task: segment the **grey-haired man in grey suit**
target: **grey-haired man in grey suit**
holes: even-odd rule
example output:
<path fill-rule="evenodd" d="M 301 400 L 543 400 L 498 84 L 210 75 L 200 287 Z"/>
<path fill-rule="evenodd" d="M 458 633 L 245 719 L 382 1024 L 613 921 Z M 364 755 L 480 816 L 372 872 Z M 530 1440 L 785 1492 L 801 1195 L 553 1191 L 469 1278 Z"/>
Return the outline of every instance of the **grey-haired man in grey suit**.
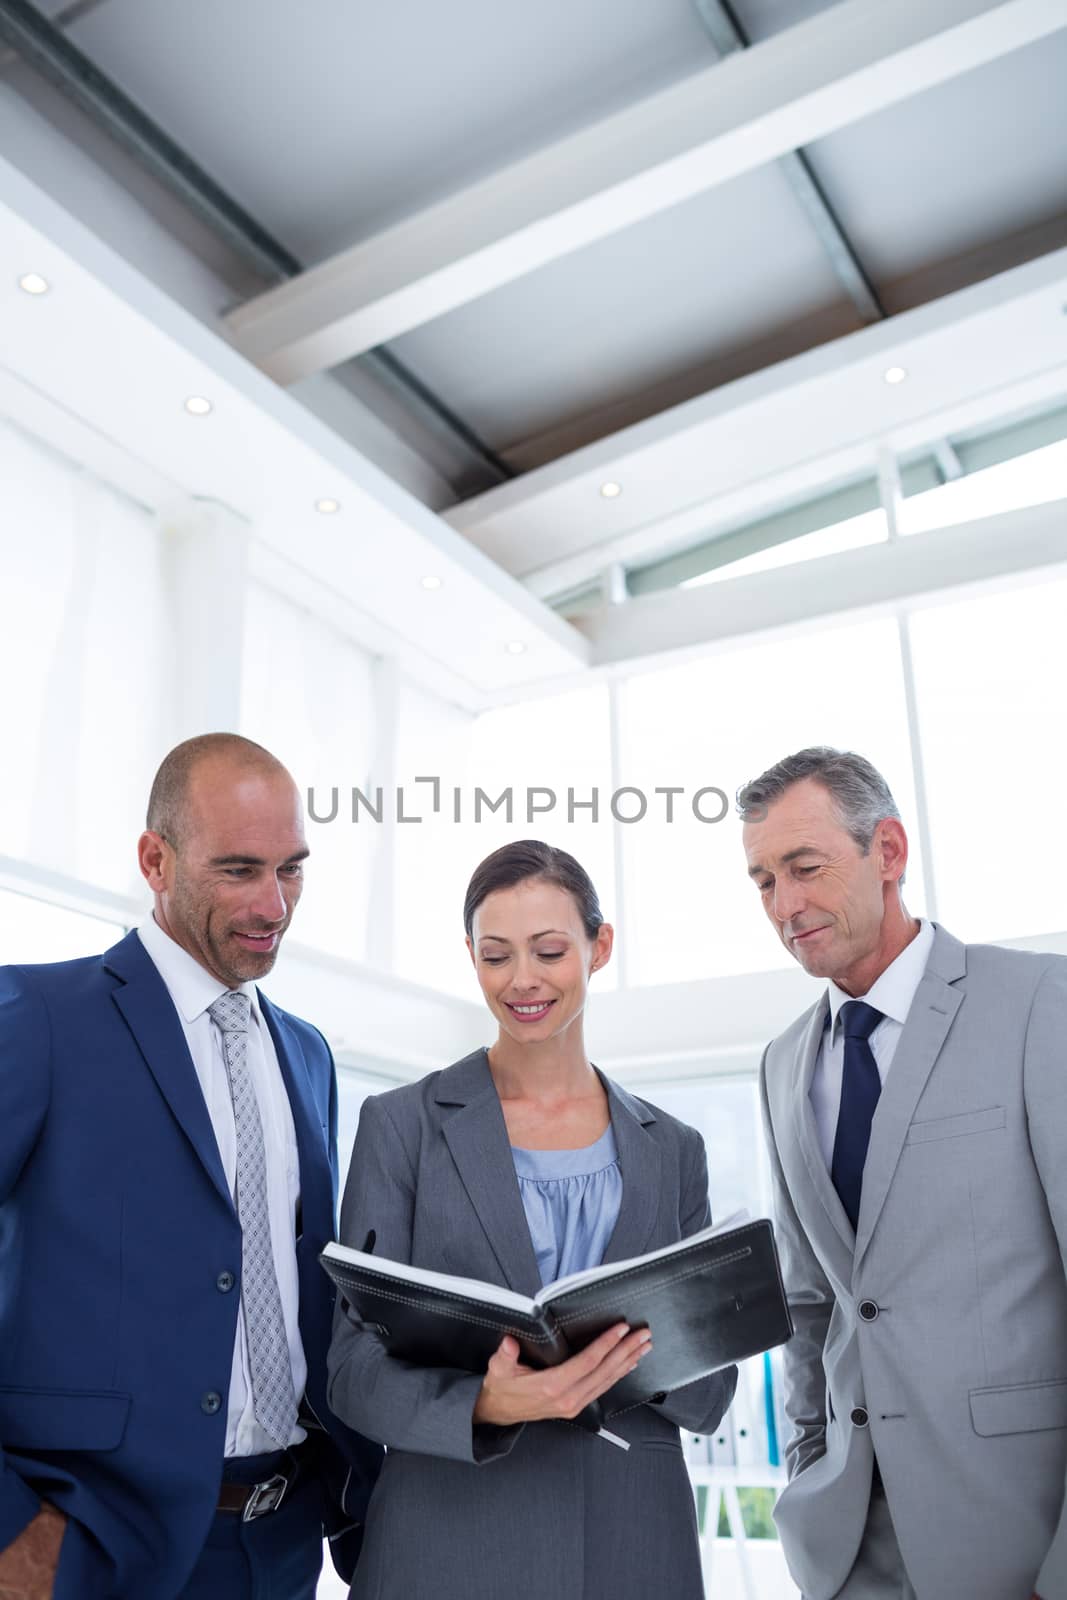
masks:
<path fill-rule="evenodd" d="M 760 1076 L 782 1262 L 796 1333 L 785 1350 L 790 1477 L 775 1516 L 791 1570 L 808 1600 L 1066 1600 L 1067 1586 L 1067 959 L 960 942 L 940 926 L 911 917 L 901 897 L 908 839 L 882 775 L 860 756 L 819 747 L 785 758 L 738 793 L 749 871 L 780 940 L 809 974 L 829 980 L 825 994 L 766 1048 Z"/>

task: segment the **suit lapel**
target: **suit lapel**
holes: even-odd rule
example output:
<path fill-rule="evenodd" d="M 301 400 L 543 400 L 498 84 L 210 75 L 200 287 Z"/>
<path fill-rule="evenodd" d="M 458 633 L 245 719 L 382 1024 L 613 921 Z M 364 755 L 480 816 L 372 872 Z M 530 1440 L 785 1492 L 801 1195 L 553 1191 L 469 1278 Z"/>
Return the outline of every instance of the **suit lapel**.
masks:
<path fill-rule="evenodd" d="M 259 1005 L 274 1043 L 294 1122 L 300 1167 L 301 1204 L 306 1226 L 311 1222 L 315 1231 L 320 1232 L 325 1240 L 332 1237 L 334 1216 L 333 1188 L 327 1126 L 323 1122 L 313 1094 L 302 1044 L 285 1017 L 257 991 Z"/>
<path fill-rule="evenodd" d="M 615 1262 L 642 1254 L 647 1247 L 658 1217 L 662 1160 L 659 1145 L 645 1129 L 656 1121 L 653 1113 L 623 1089 L 599 1074 L 607 1092 L 622 1182 L 622 1194 L 618 1216 L 603 1257 L 604 1262 Z"/>
<path fill-rule="evenodd" d="M 822 1155 L 810 1095 L 815 1070 L 829 1014 L 829 1001 L 825 993 L 819 1003 L 814 1007 L 800 1047 L 794 1099 L 794 1119 L 797 1140 L 818 1198 L 838 1237 L 851 1255 L 855 1241 L 853 1229 L 834 1186 Z"/>
<path fill-rule="evenodd" d="M 322 1247 L 335 1236 L 334 1191 L 328 1148 L 328 1129 L 324 1127 L 313 1094 L 305 1055 L 299 1036 L 284 1016 L 257 990 L 262 1015 L 272 1036 L 294 1123 L 299 1160 L 301 1225 L 296 1250 L 301 1286 L 299 1298 L 299 1328 L 308 1363 L 308 1389 L 314 1409 L 325 1417 L 324 1356 L 330 1339 L 331 1301 L 318 1259 Z"/>
<path fill-rule="evenodd" d="M 534 1296 L 542 1285 L 520 1193 L 503 1113 L 484 1050 L 479 1050 L 441 1073 L 435 1093 L 437 1104 L 456 1106 L 453 1114 L 443 1119 L 443 1135 L 465 1189 L 498 1262 L 506 1285 L 520 1293 Z"/>
<path fill-rule="evenodd" d="M 166 1102 L 210 1178 L 232 1212 L 233 1200 L 225 1176 L 215 1135 L 179 1017 L 162 978 L 134 930 L 103 956 L 104 967 L 122 981 L 112 994 Z"/>
<path fill-rule="evenodd" d="M 868 1246 L 897 1167 L 915 1110 L 962 1000 L 964 991 L 950 986 L 966 973 L 965 946 L 937 927 L 934 946 L 899 1040 L 872 1123 L 870 1143 L 864 1170 L 855 1259 L 858 1266 Z"/>

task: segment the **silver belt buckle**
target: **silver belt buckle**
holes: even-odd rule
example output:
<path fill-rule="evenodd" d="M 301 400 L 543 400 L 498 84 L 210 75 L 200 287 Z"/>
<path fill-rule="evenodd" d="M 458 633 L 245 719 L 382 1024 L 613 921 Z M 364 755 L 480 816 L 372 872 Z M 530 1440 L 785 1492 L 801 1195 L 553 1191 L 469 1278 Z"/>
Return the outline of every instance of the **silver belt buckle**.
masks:
<path fill-rule="evenodd" d="M 250 1494 L 242 1515 L 242 1522 L 249 1522 L 277 1509 L 281 1504 L 288 1487 L 288 1479 L 279 1473 L 268 1480 L 255 1486 Z"/>

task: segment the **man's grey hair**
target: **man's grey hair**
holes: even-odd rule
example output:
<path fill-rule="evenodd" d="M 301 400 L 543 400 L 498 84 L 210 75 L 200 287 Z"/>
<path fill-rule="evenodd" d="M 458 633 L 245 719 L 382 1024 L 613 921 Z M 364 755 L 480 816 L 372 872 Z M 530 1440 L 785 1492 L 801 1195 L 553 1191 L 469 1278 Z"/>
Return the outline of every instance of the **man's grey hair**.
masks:
<path fill-rule="evenodd" d="M 864 854 L 868 854 L 877 824 L 887 818 L 900 819 L 900 813 L 888 784 L 875 767 L 858 753 L 816 745 L 787 756 L 739 789 L 736 798 L 737 808 L 743 821 L 761 821 L 766 815 L 767 808 L 795 784 L 806 779 L 814 779 L 832 795 L 842 823 Z"/>

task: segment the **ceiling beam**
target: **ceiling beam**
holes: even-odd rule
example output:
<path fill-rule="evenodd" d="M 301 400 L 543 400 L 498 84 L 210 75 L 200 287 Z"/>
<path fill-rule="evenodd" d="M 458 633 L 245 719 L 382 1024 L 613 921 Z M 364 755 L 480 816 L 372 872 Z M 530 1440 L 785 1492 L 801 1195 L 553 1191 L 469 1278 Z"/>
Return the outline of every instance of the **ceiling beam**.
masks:
<path fill-rule="evenodd" d="M 815 233 L 831 267 L 862 320 L 871 323 L 884 319 L 887 314 L 856 250 L 833 209 L 805 152 L 797 149 L 782 156 L 777 165 Z M 749 48 L 751 44 L 728 0 L 695 0 L 695 9 L 715 49 L 721 58 Z"/>
<path fill-rule="evenodd" d="M 1061 500 L 792 565 L 786 574 L 780 569 L 634 599 L 624 606 L 605 608 L 576 621 L 593 646 L 593 668 L 738 644 L 823 624 L 851 622 L 906 606 L 942 604 L 989 585 L 1032 578 L 1053 568 L 1060 577 L 1067 569 L 1067 501 Z"/>
<path fill-rule="evenodd" d="M 1067 377 L 1063 347 L 1067 246 L 999 275 L 725 385 L 564 457 L 447 512 L 449 523 L 546 600 L 594 582 L 611 562 L 640 567 L 873 472 L 877 449 L 886 444 L 903 457 L 930 450 L 947 433 L 958 436 L 1063 402 Z M 898 363 L 909 371 L 908 381 L 891 387 L 882 380 L 885 369 Z M 623 494 L 606 500 L 598 489 L 608 479 L 622 485 Z M 1058 227 L 1047 243 L 1064 236 Z"/>
<path fill-rule="evenodd" d="M 291 382 L 375 347 L 591 243 L 793 151 L 800 146 L 1064 27 L 1063 0 L 849 0 L 531 155 L 313 268 L 230 313 L 230 330 L 240 350 L 280 382 Z"/>

